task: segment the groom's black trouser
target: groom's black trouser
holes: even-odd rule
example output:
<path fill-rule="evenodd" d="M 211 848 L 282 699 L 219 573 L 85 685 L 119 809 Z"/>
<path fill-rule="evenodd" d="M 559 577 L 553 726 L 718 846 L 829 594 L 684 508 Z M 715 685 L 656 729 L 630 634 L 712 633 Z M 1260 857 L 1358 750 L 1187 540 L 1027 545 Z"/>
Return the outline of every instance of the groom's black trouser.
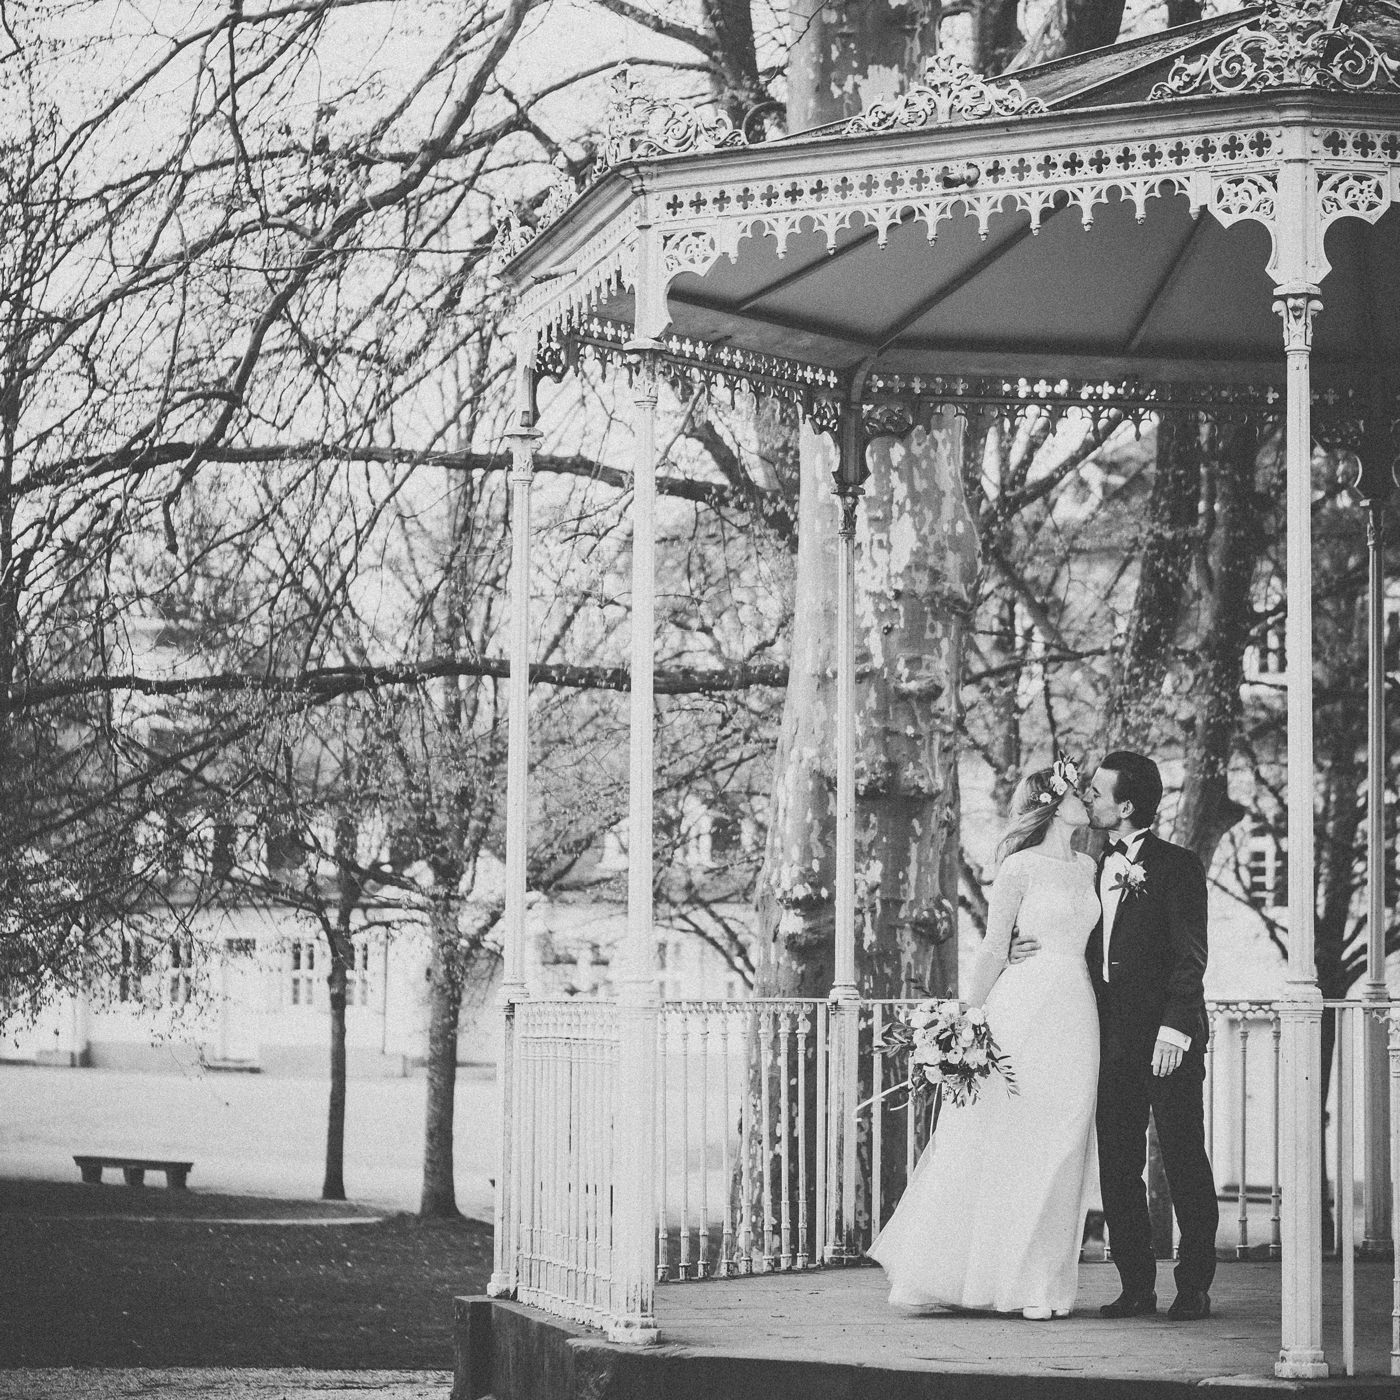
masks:
<path fill-rule="evenodd" d="M 1209 1289 L 1216 1268 L 1215 1243 L 1219 1214 L 1215 1183 L 1205 1144 L 1203 1100 L 1204 1047 L 1193 1047 L 1173 1074 L 1160 1078 L 1151 1075 L 1151 1056 L 1131 1055 L 1105 1044 L 1101 1065 L 1097 1111 L 1101 1190 L 1111 1253 L 1126 1292 L 1147 1292 L 1155 1289 L 1156 1265 L 1144 1179 L 1149 1112 L 1155 1116 L 1160 1149 L 1180 1232 L 1179 1257 L 1175 1272 L 1177 1288 Z"/>

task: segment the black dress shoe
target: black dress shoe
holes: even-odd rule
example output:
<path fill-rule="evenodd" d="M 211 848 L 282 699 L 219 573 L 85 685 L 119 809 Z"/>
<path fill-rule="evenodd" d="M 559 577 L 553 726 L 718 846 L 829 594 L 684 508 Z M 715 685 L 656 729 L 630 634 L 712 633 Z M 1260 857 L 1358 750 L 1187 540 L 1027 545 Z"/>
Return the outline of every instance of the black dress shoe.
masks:
<path fill-rule="evenodd" d="M 1211 1307 L 1209 1294 L 1200 1289 L 1180 1289 L 1167 1314 L 1169 1319 L 1175 1321 L 1191 1321 L 1203 1319 L 1210 1315 Z"/>
<path fill-rule="evenodd" d="M 1112 1302 L 1101 1306 L 1099 1310 L 1101 1316 L 1108 1319 L 1119 1319 L 1154 1314 L 1157 1309 L 1157 1298 L 1155 1292 L 1140 1293 L 1125 1291 Z"/>

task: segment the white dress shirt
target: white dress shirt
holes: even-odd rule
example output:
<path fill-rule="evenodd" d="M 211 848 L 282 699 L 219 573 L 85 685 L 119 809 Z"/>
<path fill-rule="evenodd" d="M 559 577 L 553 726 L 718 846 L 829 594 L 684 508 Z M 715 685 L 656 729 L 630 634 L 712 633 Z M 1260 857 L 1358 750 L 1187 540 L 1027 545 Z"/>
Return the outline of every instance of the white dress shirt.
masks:
<path fill-rule="evenodd" d="M 1110 979 L 1109 955 L 1112 932 L 1118 907 L 1124 894 L 1123 885 L 1116 877 L 1126 874 L 1130 864 L 1136 863 L 1147 829 L 1143 827 L 1119 839 L 1126 849 L 1122 852 L 1110 851 L 1105 860 L 1101 871 L 1099 891 L 1103 914 L 1103 976 L 1106 984 Z M 1190 1048 L 1192 1038 L 1171 1027 L 1161 1026 L 1157 1038 L 1185 1051 Z"/>

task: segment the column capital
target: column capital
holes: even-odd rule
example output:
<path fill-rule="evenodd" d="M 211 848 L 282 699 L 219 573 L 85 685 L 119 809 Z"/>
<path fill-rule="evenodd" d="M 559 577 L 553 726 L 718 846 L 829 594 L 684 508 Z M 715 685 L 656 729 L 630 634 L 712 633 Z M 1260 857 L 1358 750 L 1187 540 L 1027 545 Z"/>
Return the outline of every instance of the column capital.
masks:
<path fill-rule="evenodd" d="M 863 485 L 859 483 L 851 483 L 843 481 L 838 471 L 836 475 L 837 482 L 834 492 L 841 510 L 840 533 L 845 539 L 854 537 L 859 504 L 863 494 Z"/>
<path fill-rule="evenodd" d="M 624 343 L 624 362 L 632 389 L 633 402 L 640 406 L 654 406 L 658 398 L 658 383 L 657 360 L 662 347 L 660 341 L 647 337 L 635 337 Z"/>
<path fill-rule="evenodd" d="M 1292 283 L 1282 284 L 1275 288 L 1274 312 L 1283 318 L 1283 332 L 1286 352 L 1290 354 L 1306 352 L 1311 348 L 1313 319 L 1322 307 L 1322 300 L 1317 287 L 1311 284 Z"/>
<path fill-rule="evenodd" d="M 533 465 L 536 444 L 544 435 L 531 424 L 522 424 L 507 430 L 503 435 L 507 441 L 511 455 L 511 466 L 508 474 L 510 482 L 529 484 L 533 477 Z"/>

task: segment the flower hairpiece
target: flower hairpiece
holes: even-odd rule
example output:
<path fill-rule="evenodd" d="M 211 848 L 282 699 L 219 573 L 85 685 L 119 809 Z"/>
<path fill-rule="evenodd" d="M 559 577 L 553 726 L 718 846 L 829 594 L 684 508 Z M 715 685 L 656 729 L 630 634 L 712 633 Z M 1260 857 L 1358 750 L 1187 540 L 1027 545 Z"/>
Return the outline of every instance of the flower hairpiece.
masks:
<path fill-rule="evenodd" d="M 1059 801 L 1072 790 L 1077 790 L 1080 784 L 1080 776 L 1077 764 L 1066 756 L 1062 755 L 1052 763 L 1048 789 L 1041 792 L 1037 800 L 1042 805 L 1049 805 Z"/>

